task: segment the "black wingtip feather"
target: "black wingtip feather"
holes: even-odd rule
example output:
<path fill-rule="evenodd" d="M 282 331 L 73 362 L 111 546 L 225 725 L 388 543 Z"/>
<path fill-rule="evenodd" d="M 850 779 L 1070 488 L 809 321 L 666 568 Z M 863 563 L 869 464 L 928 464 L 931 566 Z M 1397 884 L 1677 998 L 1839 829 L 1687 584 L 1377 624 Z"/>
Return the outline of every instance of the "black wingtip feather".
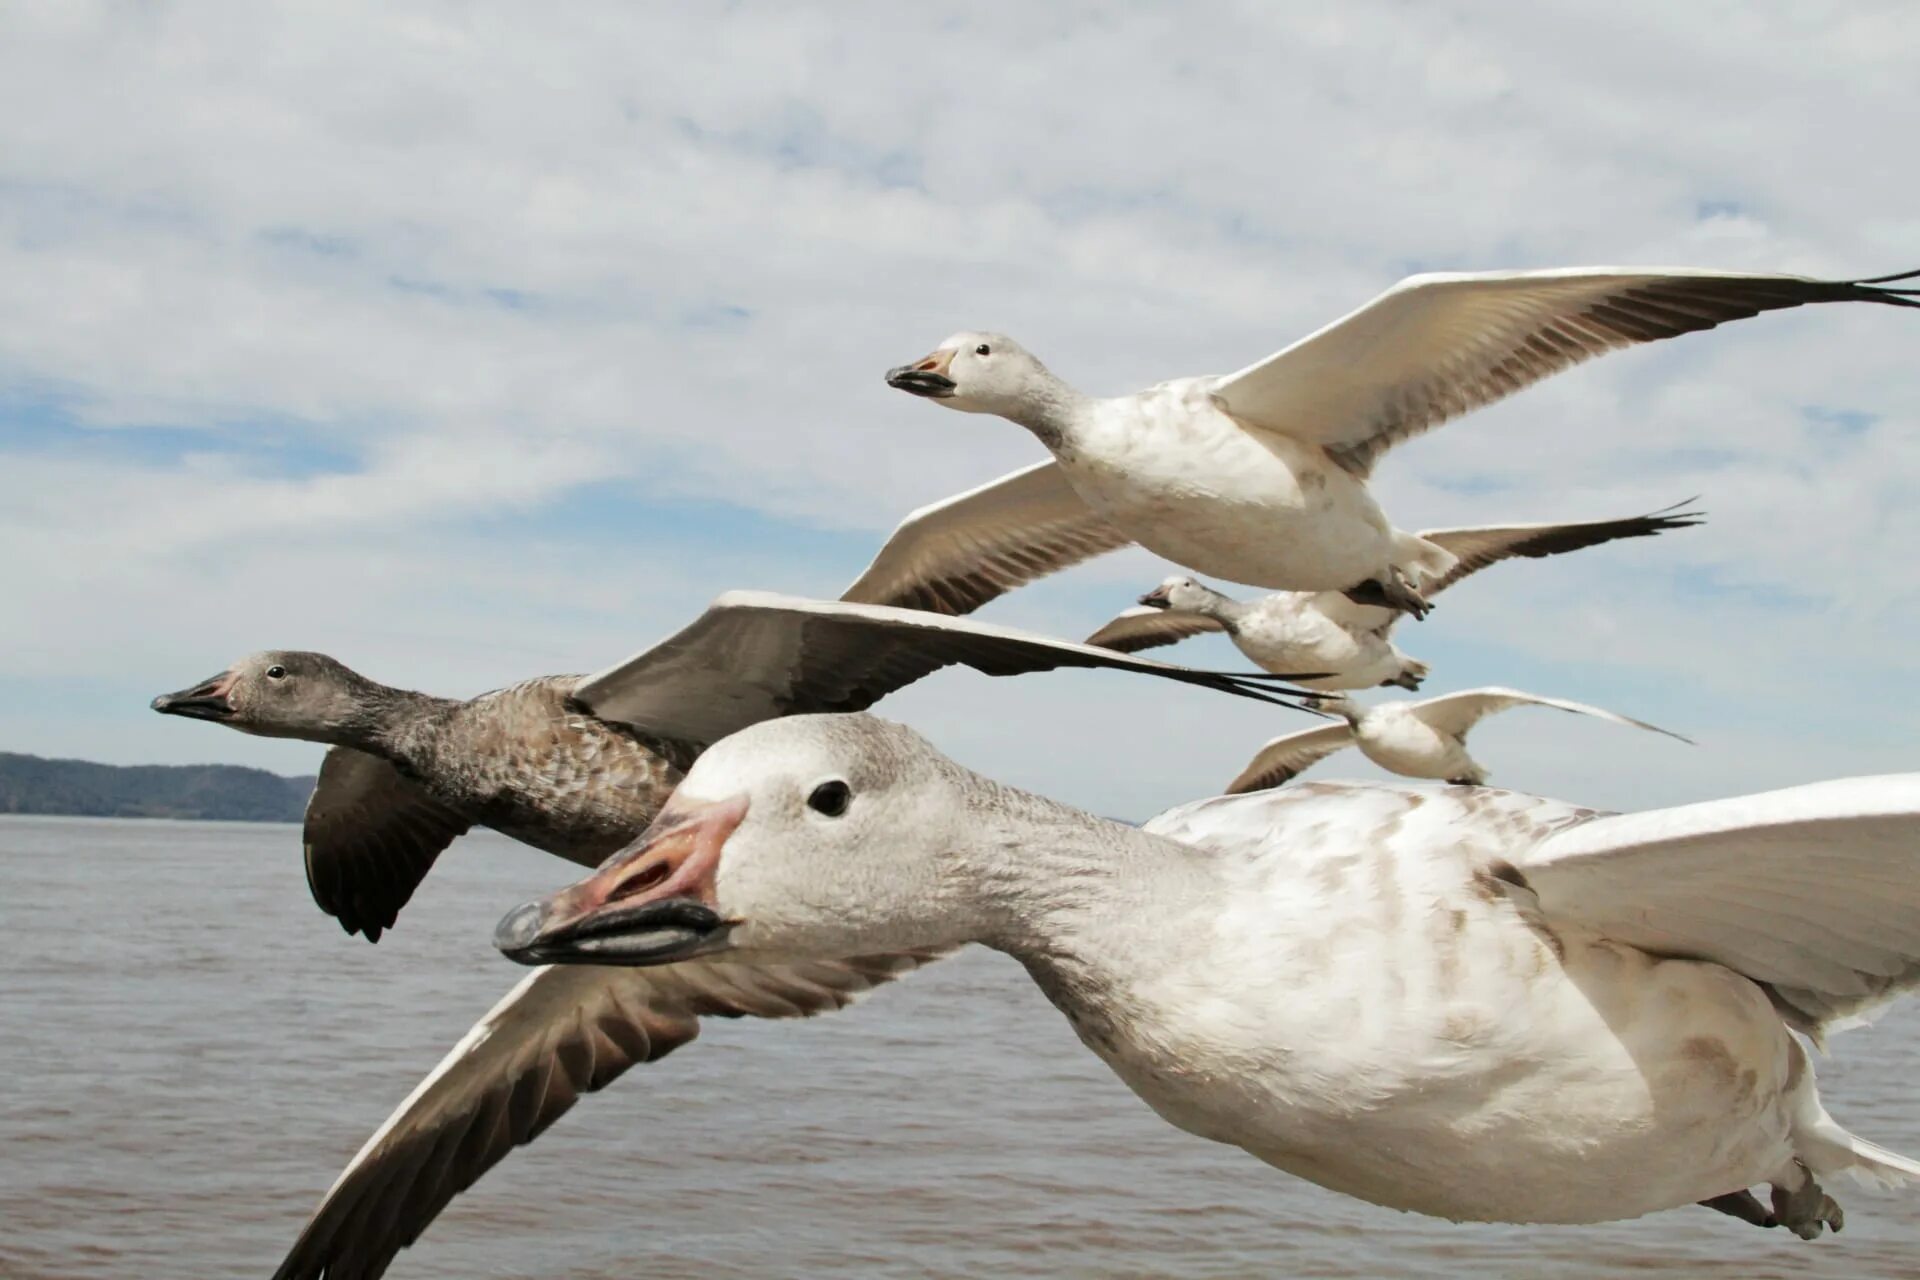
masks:
<path fill-rule="evenodd" d="M 1893 282 L 1920 279 L 1920 269 L 1915 269 L 1878 277 L 1856 279 L 1844 282 L 1850 285 L 1861 286 L 1883 285 Z M 1911 293 L 1915 290 L 1894 291 L 1895 292 Z"/>

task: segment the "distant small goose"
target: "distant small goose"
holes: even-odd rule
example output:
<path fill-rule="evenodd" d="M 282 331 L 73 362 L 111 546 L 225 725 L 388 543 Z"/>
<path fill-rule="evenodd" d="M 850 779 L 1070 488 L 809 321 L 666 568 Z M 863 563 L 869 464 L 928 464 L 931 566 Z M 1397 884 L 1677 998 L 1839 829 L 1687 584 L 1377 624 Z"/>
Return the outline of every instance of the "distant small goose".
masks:
<path fill-rule="evenodd" d="M 1270 589 L 1351 592 L 1356 600 L 1423 614 L 1428 602 L 1415 583 L 1446 574 L 1454 558 L 1443 546 L 1394 528 L 1367 487 L 1373 465 L 1391 446 L 1606 351 L 1698 331 L 1763 312 L 1814 303 L 1853 301 L 1917 307 L 1920 290 L 1884 287 L 1920 277 L 1920 271 L 1851 282 L 1681 269 L 1599 268 L 1411 276 L 1355 312 L 1236 374 L 1173 379 L 1129 395 L 1096 399 L 1069 386 L 1010 338 L 986 332 L 956 332 L 922 360 L 888 371 L 888 384 L 954 409 L 995 414 L 1027 428 L 1051 451 L 1080 501 L 1126 536 L 1191 572 Z"/>
<path fill-rule="evenodd" d="M 799 712 L 860 709 L 940 668 L 959 663 L 993 676 L 1075 667 L 1125 669 L 1277 703 L 1287 690 L 1260 676 L 1207 673 L 918 610 L 800 599 L 756 592 L 729 592 L 681 632 L 600 674 L 539 677 L 464 702 L 380 685 L 323 654 L 282 650 L 256 654 L 197 686 L 153 700 L 156 712 L 218 722 L 245 733 L 331 743 L 306 813 L 304 844 L 308 882 L 317 904 L 347 930 L 377 942 L 446 846 L 474 825 L 483 825 L 581 865 L 596 865 L 647 826 L 692 759 L 707 745 L 756 720 Z"/>
<path fill-rule="evenodd" d="M 1517 706 L 1541 706 L 1592 716 L 1689 742 L 1679 734 L 1594 706 L 1497 687 L 1487 687 L 1416 701 L 1403 700 L 1364 706 L 1341 694 L 1310 699 L 1308 706 L 1340 716 L 1346 722 L 1277 737 L 1265 744 L 1245 769 L 1225 788 L 1228 795 L 1277 787 L 1331 754 L 1352 746 L 1381 768 L 1404 776 L 1445 781 L 1461 785 L 1485 785 L 1489 772 L 1468 754 L 1464 737 L 1483 717 Z"/>
<path fill-rule="evenodd" d="M 1416 691 L 1430 668 L 1404 654 L 1388 638 L 1401 614 L 1395 610 L 1355 603 L 1339 592 L 1280 592 L 1242 603 L 1185 575 L 1175 575 L 1140 598 L 1139 607 L 1122 612 L 1085 641 L 1091 645 L 1132 653 L 1208 632 L 1225 632 L 1242 654 L 1270 672 L 1330 672 L 1324 678 L 1298 680 L 1301 686 L 1329 692 L 1390 685 Z M 1648 536 L 1701 523 L 1701 513 L 1678 507 L 1633 518 L 1575 523 L 1427 530 L 1417 536 L 1446 549 L 1456 560 L 1442 576 L 1413 584 L 1428 598 L 1483 568 L 1514 557 L 1543 558 L 1626 538 Z"/>
<path fill-rule="evenodd" d="M 1324 783 L 1187 804 L 1134 829 L 1002 785 L 955 765 L 910 731 L 866 716 L 806 716 L 753 726 L 704 754 L 647 835 L 588 879 L 507 916 L 496 939 L 515 958 L 566 962 L 531 973 L 466 1035 L 352 1158 L 288 1253 L 277 1280 L 374 1278 L 465 1187 L 592 1091 L 696 1038 L 701 1016 L 804 1017 L 842 1007 L 873 985 L 973 941 L 1017 957 L 1091 1050 L 1168 1121 L 1322 1185 L 1378 1204 L 1457 1219 L 1538 1223 L 1607 1221 L 1697 1203 L 1811 1238 L 1843 1218 L 1819 1182 L 1843 1174 L 1895 1184 L 1920 1177 L 1920 1165 L 1846 1133 L 1822 1108 L 1809 1059 L 1788 1028 L 1811 1034 L 1920 981 L 1920 775 L 1853 779 L 1623 816 L 1499 790 Z M 1772 1183 L 1766 1208 L 1747 1188 Z"/>

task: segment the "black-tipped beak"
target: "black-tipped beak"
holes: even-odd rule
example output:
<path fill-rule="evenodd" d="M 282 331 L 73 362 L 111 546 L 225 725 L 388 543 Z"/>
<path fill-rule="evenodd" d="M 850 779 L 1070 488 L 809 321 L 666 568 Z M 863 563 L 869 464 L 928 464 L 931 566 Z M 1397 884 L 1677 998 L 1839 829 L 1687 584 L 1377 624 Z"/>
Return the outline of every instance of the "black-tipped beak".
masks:
<path fill-rule="evenodd" d="M 690 899 L 678 898 L 608 908 L 572 919 L 555 919 L 554 898 L 527 903 L 509 913 L 496 928 L 494 943 L 506 956 L 522 964 L 577 963 L 641 966 L 671 962 L 699 952 L 727 926 L 713 909 Z"/>
<path fill-rule="evenodd" d="M 941 351 L 933 354 L 914 364 L 900 366 L 887 371 L 886 378 L 888 386 L 927 398 L 950 398 L 958 385 L 947 373 L 953 355 L 952 351 Z"/>
<path fill-rule="evenodd" d="M 1170 600 L 1164 588 L 1157 588 L 1140 596 L 1138 600 L 1138 605 L 1160 609 L 1168 609 L 1170 605 Z"/>
<path fill-rule="evenodd" d="M 713 879 L 725 841 L 746 814 L 745 797 L 715 803 L 691 804 L 671 802 L 634 844 L 609 858 L 594 874 L 566 888 L 512 910 L 495 929 L 495 946 L 509 957 L 523 964 L 571 963 L 646 965 L 666 963 L 717 949 L 731 924 L 713 906 Z"/>
<path fill-rule="evenodd" d="M 230 694 L 234 679 L 233 673 L 229 671 L 182 691 L 161 695 L 153 699 L 149 706 L 158 713 L 215 721 L 224 721 L 233 717 L 235 709 L 230 700 Z"/>

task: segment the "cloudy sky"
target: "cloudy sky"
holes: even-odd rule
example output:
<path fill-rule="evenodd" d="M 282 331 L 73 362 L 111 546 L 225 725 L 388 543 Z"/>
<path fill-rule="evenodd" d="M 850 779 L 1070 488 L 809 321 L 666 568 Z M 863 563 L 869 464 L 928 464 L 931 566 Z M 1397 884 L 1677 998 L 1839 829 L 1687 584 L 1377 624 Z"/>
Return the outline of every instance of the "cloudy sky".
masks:
<path fill-rule="evenodd" d="M 1910 162 L 1920 9 L 1901 0 L 1798 4 L 1783 18 L 1746 3 L 1480 6 L 1405 3 L 935 6 L 118 3 L 14 0 L 0 18 L 0 748 L 127 762 L 223 760 L 305 772 L 321 750 L 153 716 L 145 702 L 259 647 L 323 648 L 378 679 L 463 696 L 531 674 L 595 668 L 652 642 L 731 586 L 835 594 L 907 509 L 1034 460 L 1038 446 L 1009 423 L 943 412 L 884 388 L 880 373 L 962 326 L 1011 331 L 1071 381 L 1099 393 L 1245 365 L 1413 271 L 1624 262 L 1868 276 L 1920 265 L 1920 174 Z M 1916 763 L 1920 666 L 1920 316 L 1841 306 L 1778 315 L 1592 364 L 1395 452 L 1378 478 L 1390 510 L 1407 526 L 1632 515 L 1699 493 L 1712 522 L 1673 536 L 1484 573 L 1399 639 L 1435 667 L 1432 692 L 1495 682 L 1604 703 L 1696 736 L 1696 749 L 1542 711 L 1484 725 L 1476 746 L 1502 783 L 1630 807 Z M 1259 743 L 1300 718 L 1108 675 L 992 681 L 944 675 L 886 705 L 968 764 L 1102 811 L 1135 816 L 1218 787 Z M 987 616 L 1078 637 L 1164 573 L 1149 556 L 1128 552 L 1016 594 Z M 1237 662 L 1213 640 L 1168 651 L 1197 664 Z"/>

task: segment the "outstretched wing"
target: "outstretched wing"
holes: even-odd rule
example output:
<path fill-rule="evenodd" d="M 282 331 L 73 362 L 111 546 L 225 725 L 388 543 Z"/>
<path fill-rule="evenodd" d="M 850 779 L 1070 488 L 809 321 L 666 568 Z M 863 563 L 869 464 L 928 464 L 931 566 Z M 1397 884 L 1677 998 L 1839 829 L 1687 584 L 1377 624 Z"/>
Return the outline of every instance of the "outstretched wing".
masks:
<path fill-rule="evenodd" d="M 1139 606 L 1122 612 L 1086 639 L 1087 645 L 1128 653 L 1171 644 L 1201 634 L 1224 631 L 1224 625 L 1213 617 L 1146 606 Z"/>
<path fill-rule="evenodd" d="M 1076 494 L 1055 462 L 1048 460 L 912 513 L 897 527 L 868 568 L 842 595 L 842 601 L 915 608 L 948 615 L 965 615 L 1008 591 L 1106 552 L 1127 546 L 1132 541 L 1096 514 Z"/>
<path fill-rule="evenodd" d="M 1014 675 L 1068 667 L 1116 669 L 1194 684 L 1241 696 L 1292 706 L 1276 695 L 1312 696 L 1275 683 L 1281 678 L 1261 673 L 1229 674 L 1196 670 L 978 622 L 911 609 L 810 600 L 755 592 L 728 592 L 683 631 L 630 660 L 580 682 L 574 698 L 603 719 L 631 724 L 647 734 L 705 746 L 752 723 L 790 714 L 857 711 L 943 667 L 960 664 L 989 675 Z"/>
<path fill-rule="evenodd" d="M 1697 269 L 1600 268 L 1414 275 L 1350 314 L 1263 361 L 1216 381 L 1213 394 L 1230 414 L 1250 426 L 1318 443 L 1348 470 L 1361 475 L 1391 446 L 1606 351 L 1708 329 L 1763 312 L 1815 303 L 1856 301 L 1920 307 L 1915 290 L 1882 287 L 1920 276 L 1920 272 L 1856 281 L 1827 281 L 1787 275 L 1755 275 Z"/>
<path fill-rule="evenodd" d="M 390 927 L 439 854 L 472 824 L 398 772 L 388 760 L 338 745 L 327 752 L 305 812 L 303 839 L 307 879 L 313 898 L 323 911 L 335 917 L 347 933 L 363 933 L 369 942 L 377 942 L 382 931 Z"/>
<path fill-rule="evenodd" d="M 1789 1022 L 1810 1033 L 1920 982 L 1920 773 L 1830 781 L 1728 800 L 1594 819 L 1550 837 L 1517 863 L 1550 922 L 1575 923 L 1656 954 L 1711 959 L 1768 986 Z"/>
<path fill-rule="evenodd" d="M 1234 795 L 1280 786 L 1322 759 L 1352 744 L 1353 736 L 1351 728 L 1343 722 L 1278 737 L 1267 742 L 1243 770 L 1225 789 L 1225 794 Z"/>
<path fill-rule="evenodd" d="M 801 961 L 772 965 L 697 960 L 654 968 L 555 966 L 534 971 L 478 1022 L 363 1146 L 328 1192 L 275 1275 L 276 1280 L 370 1280 L 383 1274 L 397 1252 L 413 1243 L 449 1201 L 512 1151 L 536 1137 L 585 1094 L 600 1090 L 634 1065 L 654 1061 L 697 1037 L 701 1016 L 798 1018 L 842 1008 L 867 991 L 941 955 L 927 951 L 830 961 Z"/>
<path fill-rule="evenodd" d="M 1500 687 L 1485 687 L 1406 704 L 1408 712 L 1435 729 L 1459 738 L 1486 715 L 1515 706 L 1537 705 L 1590 716 L 1662 734 L 1686 742 L 1690 740 L 1655 725 L 1587 704 L 1537 695 Z"/>
<path fill-rule="evenodd" d="M 1583 549 L 1624 538 L 1653 536 L 1674 529 L 1689 527 L 1703 522 L 1703 513 L 1681 509 L 1689 504 L 1684 503 L 1642 516 L 1564 524 L 1531 524 L 1422 531 L 1419 536 L 1454 554 L 1456 563 L 1435 581 L 1423 584 L 1423 593 L 1429 597 L 1479 570 L 1512 557 L 1543 558 Z"/>

